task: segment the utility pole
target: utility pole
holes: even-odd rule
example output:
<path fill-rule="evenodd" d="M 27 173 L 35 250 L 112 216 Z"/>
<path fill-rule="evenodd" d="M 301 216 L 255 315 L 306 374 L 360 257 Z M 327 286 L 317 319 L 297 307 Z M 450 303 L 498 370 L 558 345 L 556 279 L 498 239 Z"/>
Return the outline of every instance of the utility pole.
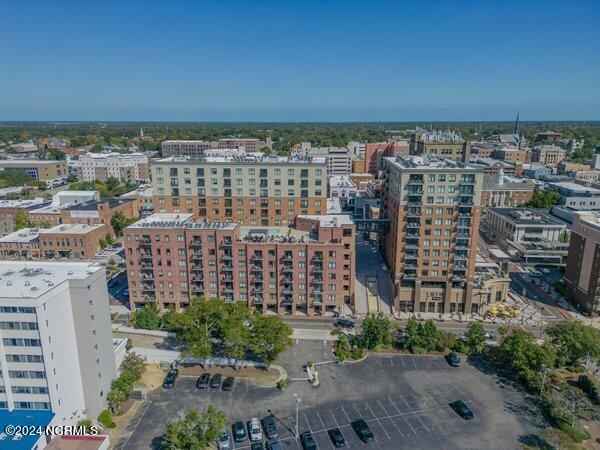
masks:
<path fill-rule="evenodd" d="M 295 399 L 296 403 L 296 412 L 295 429 L 295 433 L 296 439 L 299 435 L 299 404 L 302 400 L 301 399 L 296 392 L 293 395 Z"/>

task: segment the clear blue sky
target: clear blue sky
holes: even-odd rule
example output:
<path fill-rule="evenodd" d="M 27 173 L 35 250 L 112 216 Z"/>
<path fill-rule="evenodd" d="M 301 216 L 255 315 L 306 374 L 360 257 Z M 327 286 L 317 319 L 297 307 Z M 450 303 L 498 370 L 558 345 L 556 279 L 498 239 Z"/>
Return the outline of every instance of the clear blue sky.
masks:
<path fill-rule="evenodd" d="M 523 120 L 600 119 L 600 1 L 395 1 L 236 1 L 58 1 L 0 0 L 0 120 L 140 120 L 247 121 L 512 120 L 518 106 Z"/>

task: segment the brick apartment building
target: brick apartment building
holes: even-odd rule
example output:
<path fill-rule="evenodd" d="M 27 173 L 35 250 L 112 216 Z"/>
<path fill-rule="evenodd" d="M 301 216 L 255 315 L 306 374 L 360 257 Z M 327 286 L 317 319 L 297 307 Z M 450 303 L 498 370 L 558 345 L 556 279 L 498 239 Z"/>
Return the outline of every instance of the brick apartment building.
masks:
<path fill-rule="evenodd" d="M 469 162 L 470 154 L 470 143 L 464 140 L 454 133 L 442 132 L 429 133 L 427 132 L 413 132 L 410 137 L 409 150 L 409 155 L 422 156 L 431 155 L 463 162 Z"/>
<path fill-rule="evenodd" d="M 383 157 L 389 157 L 407 155 L 409 151 L 408 142 L 390 139 L 388 142 L 369 143 L 365 144 L 364 161 L 364 172 L 369 173 L 376 176 L 381 168 L 381 162 Z"/>
<path fill-rule="evenodd" d="M 573 215 L 573 224 L 565 270 L 565 279 L 571 299 L 590 315 L 597 317 L 600 313 L 600 212 L 581 212 Z"/>
<path fill-rule="evenodd" d="M 151 302 L 156 303 L 160 310 L 170 307 L 179 310 L 186 307 L 192 297 L 220 298 L 226 301 L 245 301 L 251 307 L 265 314 L 323 316 L 339 312 L 343 304 L 354 304 L 355 230 L 349 217 L 344 215 L 297 216 L 294 228 L 278 227 L 249 227 L 236 223 L 194 221 L 192 214 L 164 214 L 158 213 L 139 221 L 125 229 L 125 250 L 131 305 L 133 310 Z"/>
<path fill-rule="evenodd" d="M 154 161 L 151 166 L 153 182 L 155 211 L 162 213 L 191 213 L 196 218 L 236 222 L 256 226 L 284 226 L 292 224 L 296 215 L 321 214 L 326 213 L 327 187 L 327 164 L 325 158 L 311 157 L 257 157 L 247 156 L 221 156 L 197 158 L 173 157 Z"/>
<path fill-rule="evenodd" d="M 196 140 L 168 140 L 161 143 L 161 153 L 164 158 L 175 156 L 188 156 L 196 158 L 203 156 L 206 150 L 218 148 L 218 144 L 215 142 Z"/>
<path fill-rule="evenodd" d="M 119 197 L 117 198 L 103 198 L 99 200 L 93 200 L 71 206 L 60 211 L 60 223 L 81 224 L 103 224 L 107 226 L 107 232 L 111 234 L 115 234 L 111 224 L 111 219 L 117 212 L 121 212 L 126 218 L 139 218 L 140 202 L 138 198 L 125 198 Z"/>
<path fill-rule="evenodd" d="M 396 310 L 405 311 L 445 313 L 458 312 L 470 313 L 479 311 L 479 305 L 473 293 L 478 230 L 480 217 L 483 170 L 453 160 L 411 156 L 384 159 L 383 206 L 382 216 L 390 219 L 390 228 L 384 243 L 385 258 L 393 279 Z"/>

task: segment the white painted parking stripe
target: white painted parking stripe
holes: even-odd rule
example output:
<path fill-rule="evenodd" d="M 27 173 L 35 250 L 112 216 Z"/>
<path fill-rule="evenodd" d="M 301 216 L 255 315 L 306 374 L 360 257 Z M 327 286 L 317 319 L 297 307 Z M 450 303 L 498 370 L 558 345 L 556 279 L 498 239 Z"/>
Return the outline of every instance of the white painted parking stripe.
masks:
<path fill-rule="evenodd" d="M 345 414 L 348 421 L 348 422 L 352 422 L 351 421 L 343 406 L 341 408 L 344 413 Z"/>
<path fill-rule="evenodd" d="M 391 438 L 387 432 L 387 430 L 383 426 L 380 421 L 376 414 L 375 414 L 373 410 L 367 401 L 365 404 L 369 409 L 387 436 L 388 440 L 391 439 Z"/>
<path fill-rule="evenodd" d="M 386 408 L 385 408 L 381 402 L 382 401 L 377 400 L 380 405 L 387 415 L 388 418 L 396 428 L 399 433 L 400 433 L 403 438 L 405 436 L 396 424 L 392 419 L 389 414 L 389 413 Z"/>
<path fill-rule="evenodd" d="M 325 425 L 318 411 L 315 411 L 319 419 L 320 420 L 324 430 L 325 429 L 326 429 Z"/>

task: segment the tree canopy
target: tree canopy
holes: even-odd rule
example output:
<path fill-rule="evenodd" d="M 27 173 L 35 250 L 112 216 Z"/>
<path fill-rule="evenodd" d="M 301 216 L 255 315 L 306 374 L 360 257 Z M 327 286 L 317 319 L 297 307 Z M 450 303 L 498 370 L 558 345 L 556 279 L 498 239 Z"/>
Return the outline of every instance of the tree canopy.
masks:
<path fill-rule="evenodd" d="M 600 359 L 600 331 L 590 326 L 585 325 L 579 321 L 572 319 L 564 320 L 550 327 L 546 331 L 547 335 L 550 336 L 551 341 L 557 348 L 560 363 L 568 363 L 573 366 L 579 364 L 584 358 L 588 357 L 596 361 Z"/>
<path fill-rule="evenodd" d="M 549 209 L 553 206 L 559 203 L 561 198 L 559 193 L 553 189 L 549 188 L 541 190 L 536 190 L 533 195 L 531 199 L 526 203 L 521 206 L 524 206 L 534 208 Z"/>
<path fill-rule="evenodd" d="M 226 426 L 226 416 L 224 412 L 219 410 L 211 403 L 203 412 L 199 413 L 195 410 L 190 410 L 186 415 L 180 414 L 179 420 L 174 421 L 168 424 L 162 436 L 162 447 L 168 450 L 204 450 L 218 439 L 220 430 Z"/>
<path fill-rule="evenodd" d="M 124 214 L 119 211 L 113 215 L 110 222 L 113 229 L 115 233 L 115 236 L 119 237 L 123 235 L 123 231 L 125 228 L 138 220 L 137 218 L 128 218 L 124 216 Z"/>

